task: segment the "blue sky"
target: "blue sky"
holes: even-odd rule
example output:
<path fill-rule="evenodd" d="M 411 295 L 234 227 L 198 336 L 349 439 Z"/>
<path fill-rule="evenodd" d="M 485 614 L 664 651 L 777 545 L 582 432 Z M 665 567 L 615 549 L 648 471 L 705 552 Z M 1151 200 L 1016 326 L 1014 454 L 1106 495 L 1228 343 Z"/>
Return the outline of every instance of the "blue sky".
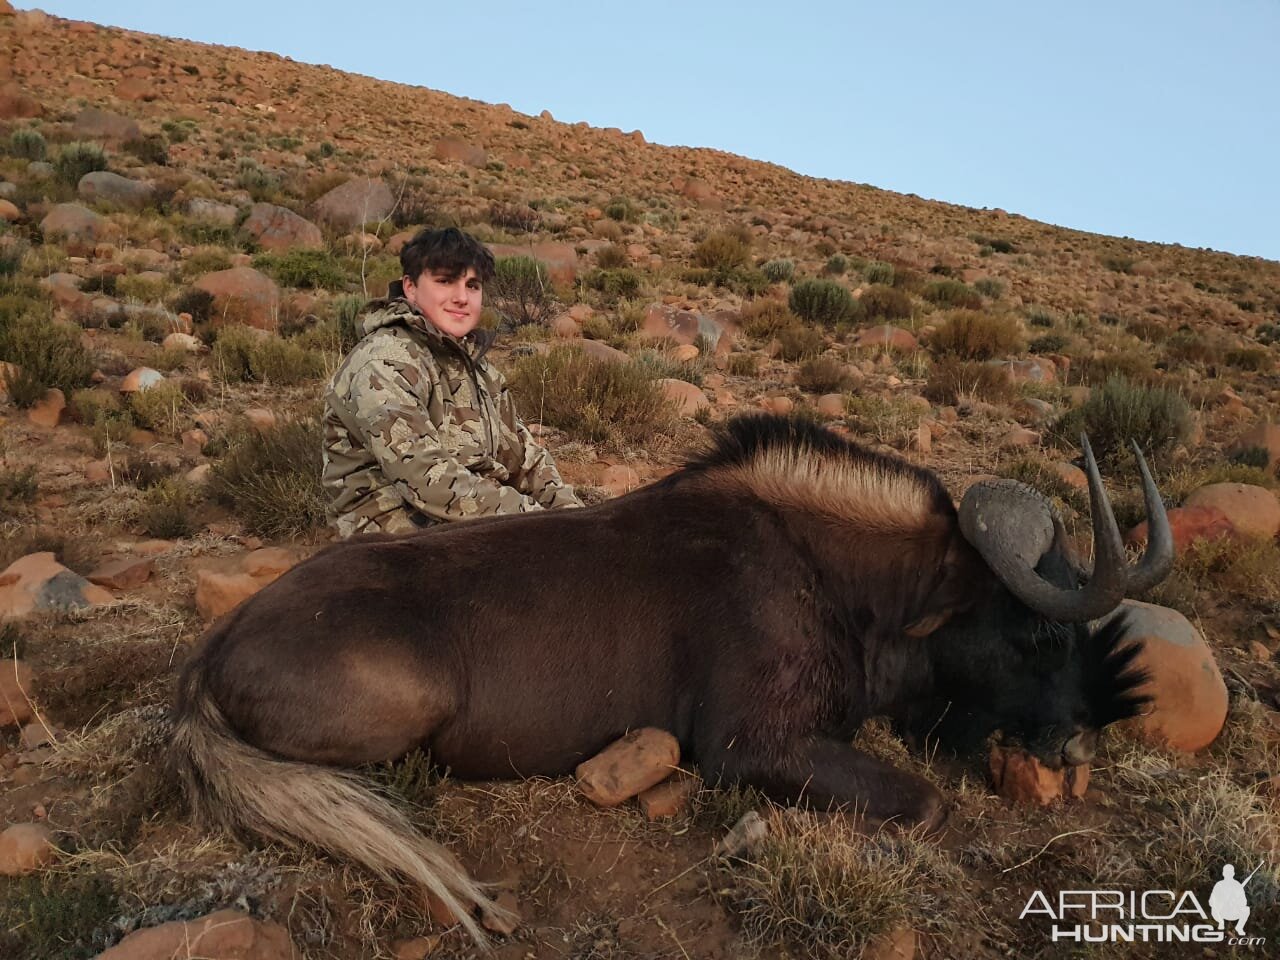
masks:
<path fill-rule="evenodd" d="M 805 174 L 849 180 L 961 204 L 993 207 L 1084 230 L 1280 259 L 1280 8 L 1278 0 L 1121 0 L 1062 3 L 919 0 L 773 3 L 651 0 L 645 3 L 564 2 L 306 3 L 49 0 L 39 6 L 55 15 L 264 51 L 536 112 L 548 108 L 559 120 L 642 130 L 650 142 L 714 147 L 775 162 Z"/>

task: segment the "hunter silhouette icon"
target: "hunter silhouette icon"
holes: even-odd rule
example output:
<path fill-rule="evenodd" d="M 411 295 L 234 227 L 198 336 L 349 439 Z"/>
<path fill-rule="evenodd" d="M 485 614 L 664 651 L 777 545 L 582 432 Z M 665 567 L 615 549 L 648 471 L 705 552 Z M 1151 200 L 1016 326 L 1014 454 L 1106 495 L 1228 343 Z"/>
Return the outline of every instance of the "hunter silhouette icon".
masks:
<path fill-rule="evenodd" d="M 1234 879 L 1235 871 L 1234 865 L 1226 864 L 1222 869 L 1222 879 L 1215 884 L 1209 899 L 1210 910 L 1214 920 L 1218 923 L 1219 929 L 1223 928 L 1225 922 L 1234 922 L 1236 926 L 1235 931 L 1238 936 L 1244 936 L 1244 925 L 1250 914 L 1250 910 L 1244 888 L 1261 867 L 1261 863 L 1242 883 Z"/>

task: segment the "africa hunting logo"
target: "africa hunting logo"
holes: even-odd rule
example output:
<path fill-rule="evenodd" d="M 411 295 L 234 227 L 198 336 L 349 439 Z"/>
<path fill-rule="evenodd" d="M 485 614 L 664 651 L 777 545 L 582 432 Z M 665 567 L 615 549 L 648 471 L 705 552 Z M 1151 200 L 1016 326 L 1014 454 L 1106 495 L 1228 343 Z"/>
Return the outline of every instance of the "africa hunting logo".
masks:
<path fill-rule="evenodd" d="M 1251 912 L 1245 888 L 1260 868 L 1261 864 L 1242 881 L 1235 879 L 1235 865 L 1226 864 L 1209 897 L 1207 912 L 1193 892 L 1165 890 L 1064 890 L 1059 892 L 1055 902 L 1038 889 L 1032 893 L 1019 916 L 1020 920 L 1043 917 L 1053 922 L 1048 934 L 1053 942 L 1104 943 L 1221 943 L 1240 946 L 1261 946 L 1266 938 L 1247 936 L 1245 926 Z"/>

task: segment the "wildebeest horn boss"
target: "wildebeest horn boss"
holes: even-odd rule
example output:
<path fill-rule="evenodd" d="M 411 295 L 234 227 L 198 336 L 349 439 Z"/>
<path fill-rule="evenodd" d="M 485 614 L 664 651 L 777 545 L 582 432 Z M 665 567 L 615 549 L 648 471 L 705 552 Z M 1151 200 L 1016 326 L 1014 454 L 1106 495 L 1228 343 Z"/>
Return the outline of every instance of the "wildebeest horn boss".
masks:
<path fill-rule="evenodd" d="M 479 935 L 467 911 L 492 905 L 453 860 L 343 768 L 398 758 L 419 747 L 464 780 L 564 774 L 632 728 L 668 729 L 707 778 L 746 782 L 783 801 L 856 806 L 872 817 L 932 823 L 942 819 L 942 799 L 933 785 L 849 746 L 863 720 L 881 714 L 914 739 L 930 734 L 963 750 L 999 729 L 1051 766 L 1087 762 L 1102 726 L 1135 713 L 1145 700 L 1120 623 L 1092 633 L 1086 623 L 1115 609 L 1126 593 L 1159 582 L 1172 563 L 1172 541 L 1160 496 L 1138 453 L 1151 534 L 1144 559 L 1130 567 L 1092 455 L 1085 444 L 1096 546 L 1093 573 L 1085 584 L 1061 523 L 1044 498 L 1013 480 L 977 484 L 957 508 L 936 475 L 800 420 L 754 415 L 719 427 L 710 448 L 661 481 L 595 507 L 464 522 L 402 536 L 372 536 L 335 544 L 294 568 L 219 622 L 182 672 L 175 710 L 174 759 L 196 810 L 214 823 L 280 840 L 310 843 L 435 892 Z"/>

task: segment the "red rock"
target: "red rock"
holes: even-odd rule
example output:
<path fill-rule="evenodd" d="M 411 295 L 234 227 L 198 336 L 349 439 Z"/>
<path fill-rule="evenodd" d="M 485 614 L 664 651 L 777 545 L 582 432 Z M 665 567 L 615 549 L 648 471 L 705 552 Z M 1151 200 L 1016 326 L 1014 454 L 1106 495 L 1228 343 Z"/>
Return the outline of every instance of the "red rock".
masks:
<path fill-rule="evenodd" d="M 681 344 L 674 348 L 671 352 L 672 359 L 678 362 L 690 362 L 696 359 L 700 354 L 699 348 L 693 344 Z"/>
<path fill-rule="evenodd" d="M 392 944 L 392 955 L 395 960 L 423 960 L 435 951 L 441 940 L 441 936 L 437 935 L 432 937 L 418 937 L 397 941 Z"/>
<path fill-rule="evenodd" d="M 699 782 L 691 777 L 679 777 L 669 779 L 641 793 L 638 798 L 641 809 L 648 820 L 668 819 L 686 811 L 699 788 Z"/>
<path fill-rule="evenodd" d="M 766 410 L 777 414 L 784 415 L 791 413 L 794 409 L 795 403 L 792 398 L 785 396 L 762 397 L 759 404 Z"/>
<path fill-rule="evenodd" d="M 206 569 L 197 571 L 195 599 L 196 608 L 205 622 L 211 622 L 233 609 L 264 586 L 264 582 L 246 573 L 226 574 Z"/>
<path fill-rule="evenodd" d="M 1263 487 L 1240 483 L 1225 482 L 1207 485 L 1193 492 L 1183 503 L 1188 507 L 1215 507 L 1224 514 L 1236 531 L 1243 536 L 1264 539 L 1275 538 L 1280 531 L 1280 501 L 1273 492 Z"/>
<path fill-rule="evenodd" d="M 258 329 L 272 331 L 278 327 L 280 296 L 277 286 L 269 277 L 250 267 L 242 266 L 207 274 L 199 279 L 194 286 L 211 294 L 214 300 L 212 314 L 215 326 L 224 323 L 242 323 Z"/>
<path fill-rule="evenodd" d="M 106 202 L 118 207 L 136 211 L 146 208 L 154 199 L 155 189 L 151 184 L 130 179 L 109 171 L 92 171 L 81 177 L 77 185 L 77 195 L 87 203 Z"/>
<path fill-rule="evenodd" d="M 663 304 L 652 304 L 646 311 L 641 331 L 645 336 L 672 340 L 677 344 L 695 344 L 700 338 L 710 343 L 714 349 L 719 349 L 722 339 L 727 345 L 731 345 L 731 337 L 727 337 L 728 329 L 725 323 L 717 318 Z"/>
<path fill-rule="evenodd" d="M 687 178 L 677 188 L 682 196 L 693 201 L 699 206 L 711 209 L 716 209 L 721 205 L 721 201 L 711 184 L 699 178 Z"/>
<path fill-rule="evenodd" d="M 615 465 L 607 468 L 604 472 L 600 485 L 614 497 L 622 495 L 639 486 L 640 480 L 638 474 L 633 468 L 623 465 Z"/>
<path fill-rule="evenodd" d="M 1021 427 L 1012 427 L 1005 435 L 1003 442 L 1005 446 L 1024 447 L 1037 446 L 1041 440 L 1040 433 Z"/>
<path fill-rule="evenodd" d="M 490 244 L 489 247 L 495 257 L 529 256 L 545 265 L 552 283 L 559 286 L 567 286 L 572 285 L 577 276 L 578 264 L 577 254 L 573 245 L 566 243 L 545 241 L 529 244 Z"/>
<path fill-rule="evenodd" d="M 165 380 L 164 376 L 158 371 L 148 367 L 138 367 L 131 371 L 123 380 L 120 387 L 120 393 L 132 393 L 146 390 Z"/>
<path fill-rule="evenodd" d="M 366 223 L 379 221 L 389 216 L 395 205 L 395 198 L 384 180 L 357 177 L 329 191 L 313 203 L 312 211 L 318 220 L 344 230 L 354 229 Z"/>
<path fill-rule="evenodd" d="M 31 873 L 52 862 L 56 853 L 50 829 L 43 823 L 24 823 L 11 826 L 0 833 L 0 876 L 19 876 Z"/>
<path fill-rule="evenodd" d="M 92 483 L 99 483 L 108 481 L 111 477 L 112 464 L 110 460 L 103 458 L 104 459 L 91 461 L 85 466 L 85 476 L 86 480 Z"/>
<path fill-rule="evenodd" d="M 860 332 L 855 343 L 856 347 L 869 348 L 883 348 L 897 352 L 912 352 L 918 348 L 918 339 L 911 333 L 895 326 L 886 324 L 872 327 Z"/>
<path fill-rule="evenodd" d="M 579 789 L 597 806 L 614 807 L 660 783 L 678 767 L 680 754 L 679 744 L 670 733 L 654 728 L 643 728 L 630 733 L 575 769 Z"/>
<path fill-rule="evenodd" d="M 162 342 L 162 347 L 167 350 L 180 350 L 190 353 L 198 353 L 204 349 L 204 344 L 200 339 L 188 333 L 180 332 L 175 332 L 167 335 Z"/>
<path fill-rule="evenodd" d="M 4 120 L 33 118 L 40 117 L 43 113 L 43 108 L 39 101 L 25 92 L 15 82 L 9 82 L 0 87 L 0 119 Z"/>
<path fill-rule="evenodd" d="M 1063 461 L 1055 461 L 1047 464 L 1047 469 L 1066 484 L 1083 492 L 1088 491 L 1088 480 L 1085 472 L 1073 464 Z"/>
<path fill-rule="evenodd" d="M 1215 540 L 1225 536 L 1235 536 L 1235 528 L 1222 510 L 1211 506 L 1189 506 L 1169 509 L 1167 513 L 1173 537 L 1176 552 L 1181 553 L 1197 540 Z M 1146 544 L 1148 536 L 1148 523 L 1144 521 L 1131 530 L 1126 537 L 1126 545 L 1140 547 Z"/>
<path fill-rule="evenodd" d="M 457 137 L 445 137 L 435 143 L 433 147 L 433 155 L 437 160 L 460 162 L 466 165 L 478 168 L 484 167 L 488 160 L 486 151 L 481 147 L 469 143 Z"/>
<path fill-rule="evenodd" d="M 275 426 L 277 421 L 274 413 L 267 408 L 253 407 L 244 410 L 243 415 L 252 427 L 259 431 L 266 431 Z"/>
<path fill-rule="evenodd" d="M 279 252 L 295 248 L 324 248 L 323 234 L 318 226 L 286 208 L 267 203 L 255 203 L 242 227 L 266 250 Z"/>
<path fill-rule="evenodd" d="M 225 909 L 196 920 L 171 922 L 132 933 L 115 946 L 98 955 L 97 960 L 173 960 L 190 958 L 204 960 L 301 960 L 302 954 L 291 941 L 286 928 L 274 922 L 257 920 L 238 910 Z"/>
<path fill-rule="evenodd" d="M 76 203 L 62 203 L 53 207 L 40 223 L 40 229 L 46 239 L 64 241 L 70 253 L 91 251 L 96 244 L 110 239 L 117 231 L 112 223 L 94 212 Z"/>
<path fill-rule="evenodd" d="M 1103 624 L 1124 612 L 1128 620 L 1124 641 L 1141 641 L 1145 646 L 1133 666 L 1150 672 L 1152 681 L 1143 689 L 1154 698 L 1146 714 L 1129 721 L 1142 739 L 1155 745 L 1185 752 L 1195 752 L 1208 746 L 1219 734 L 1225 722 L 1228 704 L 1227 690 L 1212 651 L 1198 632 L 1181 613 L 1171 609 L 1126 599 L 1118 611 L 1103 619 Z"/>
<path fill-rule="evenodd" d="M 678 415 L 684 417 L 693 417 L 699 409 L 708 405 L 707 399 L 701 388 L 686 381 L 670 378 L 661 378 L 657 382 L 667 398 L 673 402 Z"/>
<path fill-rule="evenodd" d="M 989 770 L 995 791 L 1003 798 L 1019 804 L 1035 804 L 1046 806 L 1064 795 L 1065 775 L 1063 770 L 1053 770 L 1044 766 L 1032 755 L 1023 750 L 994 745 L 989 756 Z"/>
<path fill-rule="evenodd" d="M 12 649 L 8 651 L 0 651 L 4 658 L 0 661 L 0 728 L 18 726 L 27 722 L 34 716 L 32 701 L 34 693 L 34 677 L 31 668 L 21 660 L 14 660 Z"/>
<path fill-rule="evenodd" d="M 392 235 L 387 241 L 384 249 L 389 253 L 393 255 L 398 256 L 404 246 L 417 234 L 418 229 L 402 231 Z"/>
<path fill-rule="evenodd" d="M 0 218 L 10 223 L 16 222 L 22 218 L 22 212 L 17 206 L 7 199 L 0 199 Z"/>
<path fill-rule="evenodd" d="M 551 329 L 554 336 L 561 339 L 573 339 L 581 336 L 581 330 L 576 322 L 571 318 L 566 315 L 557 317 L 551 322 Z"/>
<path fill-rule="evenodd" d="M 81 110 L 72 123 L 71 129 L 76 138 L 121 142 L 141 139 L 142 131 L 137 122 L 131 118 L 112 112 L 90 107 Z"/>
<path fill-rule="evenodd" d="M 575 343 L 585 354 L 596 360 L 608 363 L 626 363 L 631 360 L 628 354 L 601 341 L 591 340 L 582 340 Z"/>
<path fill-rule="evenodd" d="M 994 365 L 1004 369 L 1012 383 L 1016 384 L 1027 383 L 1057 383 L 1057 369 L 1052 361 L 1044 357 L 1034 357 L 1026 360 L 992 361 Z"/>
<path fill-rule="evenodd" d="M 297 557 L 289 550 L 277 547 L 262 547 L 247 554 L 242 561 L 241 568 L 243 572 L 256 579 L 263 581 L 263 585 L 274 580 L 297 564 Z"/>
<path fill-rule="evenodd" d="M 196 486 L 200 486 L 208 482 L 212 469 L 212 465 L 208 463 L 202 463 L 194 467 L 184 475 L 186 480 L 190 483 Z"/>
<path fill-rule="evenodd" d="M 57 427 L 61 421 L 66 408 L 66 402 L 62 391 L 58 388 L 51 388 L 46 391 L 44 398 L 32 406 L 27 412 L 27 420 L 34 425 L 50 429 Z"/>
<path fill-rule="evenodd" d="M 8 566 L 0 575 L 0 621 L 17 619 L 34 612 L 79 609 L 114 601 L 112 595 L 106 590 L 91 583 L 58 563 L 51 551 L 26 555 Z"/>
<path fill-rule="evenodd" d="M 1228 449 L 1228 453 L 1233 455 L 1256 449 L 1265 450 L 1267 457 L 1267 471 L 1274 473 L 1280 462 L 1280 424 L 1266 421 L 1257 424 L 1240 436 Z"/>
<path fill-rule="evenodd" d="M 116 590 L 128 590 L 139 586 L 150 578 L 154 570 L 154 561 L 149 558 L 119 558 L 103 564 L 90 573 L 87 578 L 90 583 Z"/>

